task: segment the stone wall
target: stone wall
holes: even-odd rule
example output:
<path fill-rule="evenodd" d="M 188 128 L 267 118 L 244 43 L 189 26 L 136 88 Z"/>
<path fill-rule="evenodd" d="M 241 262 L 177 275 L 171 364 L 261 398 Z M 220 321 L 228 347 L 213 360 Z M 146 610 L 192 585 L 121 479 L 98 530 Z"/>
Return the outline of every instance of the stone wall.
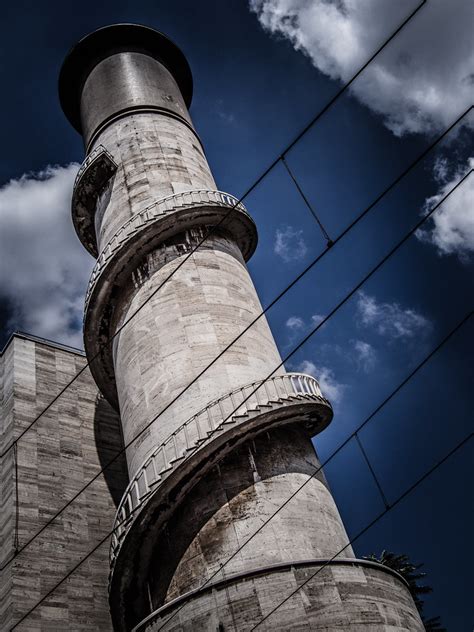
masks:
<path fill-rule="evenodd" d="M 293 595 L 257 628 L 263 632 L 285 632 L 289 630 L 303 632 L 424 632 L 424 628 L 407 587 L 397 576 L 384 567 L 375 568 L 360 560 L 341 560 L 325 566 L 323 560 L 319 563 L 311 562 L 273 569 L 244 578 L 230 578 L 192 596 L 186 601 L 177 601 L 161 609 L 142 624 L 134 628 L 133 632 L 157 632 L 162 629 L 168 632 L 205 632 L 217 630 L 221 632 L 249 632 L 287 596 Z"/>
<path fill-rule="evenodd" d="M 265 378 L 282 362 L 265 316 L 261 318 L 231 347 L 227 347 L 263 310 L 239 250 L 231 239 L 217 234 L 208 239 L 181 268 L 177 269 L 170 284 L 164 282 L 203 236 L 197 229 L 178 236 L 149 255 L 129 285 L 122 290 L 117 329 L 137 312 L 132 322 L 123 328 L 114 341 L 115 372 L 124 435 L 127 443 L 160 413 L 159 419 L 126 451 L 130 476 L 134 475 L 148 454 L 189 418 L 212 401 L 237 388 Z M 209 369 L 205 370 L 224 349 L 223 355 Z M 194 379 L 205 369 L 204 374 L 189 388 Z M 275 374 L 285 373 L 281 367 Z M 169 405 L 178 396 L 176 403 Z"/>
<path fill-rule="evenodd" d="M 123 446 L 118 416 L 99 394 L 87 368 L 74 383 L 19 441 L 16 453 L 12 450 L 0 461 L 1 492 L 0 499 L 0 553 L 3 564 L 14 555 L 15 536 L 20 548 L 98 472 Z M 6 630 L 34 605 L 111 529 L 116 508 L 127 482 L 124 460 L 120 458 L 65 510 L 60 516 L 5 568 L 0 577 L 0 607 L 1 631 Z M 2 373 L 1 447 L 2 451 L 49 403 L 56 394 L 84 367 L 86 360 L 81 353 L 23 336 L 14 336 L 1 357 Z M 16 629 L 22 632 L 82 631 L 101 632 L 112 629 L 107 598 L 108 564 L 108 541 Z M 18 476 L 18 505 L 15 479 L 15 468 Z"/>
<path fill-rule="evenodd" d="M 164 197 L 185 191 L 197 189 L 215 189 L 216 186 L 199 140 L 195 133 L 180 121 L 151 113 L 141 113 L 137 115 L 130 115 L 111 124 L 102 132 L 93 148 L 100 144 L 108 150 L 119 167 L 110 183 L 110 192 L 106 192 L 100 201 L 95 218 L 98 248 L 99 253 L 114 234 L 131 216 Z"/>

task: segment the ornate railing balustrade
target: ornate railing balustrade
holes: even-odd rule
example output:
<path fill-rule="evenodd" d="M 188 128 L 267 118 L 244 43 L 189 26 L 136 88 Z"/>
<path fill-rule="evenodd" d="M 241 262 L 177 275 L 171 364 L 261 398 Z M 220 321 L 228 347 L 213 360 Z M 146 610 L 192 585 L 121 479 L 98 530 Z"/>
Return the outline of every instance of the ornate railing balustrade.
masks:
<path fill-rule="evenodd" d="M 89 167 L 101 154 L 106 155 L 113 163 L 113 158 L 112 156 L 103 145 L 98 145 L 88 154 L 77 172 L 73 188 L 76 189 L 78 184 Z"/>
<path fill-rule="evenodd" d="M 290 373 L 283 375 L 275 376 L 265 381 L 256 382 L 237 389 L 212 402 L 184 423 L 150 454 L 129 484 L 119 505 L 114 522 L 114 533 L 111 541 L 110 560 L 112 569 L 124 538 L 134 519 L 138 515 L 140 507 L 153 493 L 174 468 L 188 456 L 200 449 L 203 444 L 211 440 L 214 434 L 225 431 L 227 425 L 235 424 L 248 418 L 250 414 L 283 406 L 289 402 L 305 400 L 316 400 L 331 406 L 322 394 L 317 380 L 309 375 L 297 373 Z"/>
<path fill-rule="evenodd" d="M 223 207 L 234 208 L 248 216 L 245 206 L 235 197 L 227 193 L 219 191 L 202 189 L 187 191 L 168 196 L 153 203 L 131 217 L 121 226 L 101 251 L 92 272 L 87 291 L 85 305 L 87 309 L 94 285 L 105 267 L 117 250 L 144 226 L 155 221 L 161 216 L 186 208 L 211 207 Z"/>
<path fill-rule="evenodd" d="M 99 145 L 88 154 L 76 175 L 72 197 L 72 210 L 73 222 L 77 233 L 82 243 L 92 256 L 97 256 L 97 245 L 95 233 L 94 220 L 98 195 L 118 168 L 112 156 L 103 145 Z"/>

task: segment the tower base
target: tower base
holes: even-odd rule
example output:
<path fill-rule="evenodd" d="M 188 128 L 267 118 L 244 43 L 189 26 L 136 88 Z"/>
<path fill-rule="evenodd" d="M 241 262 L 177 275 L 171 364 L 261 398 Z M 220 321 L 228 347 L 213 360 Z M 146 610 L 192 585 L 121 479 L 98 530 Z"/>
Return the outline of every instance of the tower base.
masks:
<path fill-rule="evenodd" d="M 161 607 L 134 628 L 133 632 L 157 632 L 161 630 L 168 632 L 205 632 L 249 632 L 278 605 L 283 604 L 257 627 L 259 631 L 284 632 L 292 631 L 331 632 L 336 630 L 356 632 L 424 632 L 424 628 L 407 586 L 403 579 L 394 571 L 377 563 L 358 559 L 345 559 L 301 561 L 293 564 L 276 564 L 247 573 L 217 578 L 202 588 L 187 593 Z M 284 599 L 300 587 L 295 594 L 283 603 Z"/>

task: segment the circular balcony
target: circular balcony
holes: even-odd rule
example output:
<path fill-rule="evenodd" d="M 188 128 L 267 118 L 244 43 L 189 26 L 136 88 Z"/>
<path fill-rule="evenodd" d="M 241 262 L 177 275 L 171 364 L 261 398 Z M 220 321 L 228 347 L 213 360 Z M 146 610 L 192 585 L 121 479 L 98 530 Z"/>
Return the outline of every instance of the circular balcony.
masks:
<path fill-rule="evenodd" d="M 224 209 L 225 213 L 221 217 L 223 226 L 233 234 L 242 252 L 244 259 L 248 260 L 254 252 L 257 243 L 254 223 L 248 214 L 243 204 L 236 198 L 228 193 L 212 190 L 192 190 L 168 196 L 148 206 L 138 213 L 129 218 L 117 231 L 102 250 L 93 269 L 89 282 L 85 298 L 86 309 L 94 290 L 95 284 L 113 259 L 121 260 L 125 251 L 129 257 L 129 249 L 135 251 L 139 244 L 130 241 L 141 233 L 144 229 L 171 214 L 179 213 L 179 217 L 172 217 L 176 228 L 172 231 L 177 233 L 176 227 L 181 223 L 187 226 L 191 215 L 197 215 L 200 224 L 203 223 L 202 212 L 204 208 Z M 224 216 L 230 212 L 237 217 L 228 216 L 225 220 Z M 220 219 L 212 217 L 211 225 Z M 197 222 L 190 222 L 190 227 Z M 178 212 L 188 210 L 185 214 Z"/>
<path fill-rule="evenodd" d="M 112 156 L 103 146 L 99 145 L 87 155 L 76 176 L 73 189 L 72 202 L 72 216 L 75 229 L 78 236 L 84 246 L 92 256 L 97 257 L 98 254 L 94 223 L 97 197 L 118 168 Z"/>
<path fill-rule="evenodd" d="M 110 551 L 110 562 L 111 566 L 109 587 L 112 592 L 118 584 L 121 593 L 127 580 L 121 570 L 136 562 L 136 555 L 141 555 L 144 548 L 142 539 L 152 530 L 154 538 L 160 532 L 160 523 L 166 520 L 169 506 L 165 499 L 173 496 L 176 507 L 178 497 L 184 497 L 189 489 L 215 464 L 248 438 L 275 427 L 287 424 L 302 423 L 310 436 L 318 433 L 330 423 L 333 415 L 331 405 L 322 394 L 317 380 L 311 376 L 297 373 L 289 373 L 243 386 L 210 403 L 181 426 L 150 454 L 139 469 L 127 488 L 116 513 Z M 168 508 L 160 512 L 160 504 Z"/>
<path fill-rule="evenodd" d="M 245 208 L 234 196 L 220 191 L 210 190 L 192 190 L 166 197 L 150 205 L 128 219 L 110 240 L 101 252 L 92 273 L 85 299 L 84 329 L 85 345 L 88 358 L 97 358 L 91 364 L 91 371 L 101 391 L 112 405 L 118 407 L 111 347 L 109 343 L 112 333 L 110 327 L 119 294 L 118 289 L 127 283 L 139 262 L 168 238 L 194 227 L 203 226 L 218 226 L 232 235 L 240 249 L 245 260 L 249 259 L 257 246 L 257 233 L 255 225 Z"/>
<path fill-rule="evenodd" d="M 403 630 L 394 621 L 404 621 L 403 631 L 422 632 L 424 628 L 410 594 L 409 587 L 404 578 L 390 567 L 365 559 L 334 557 L 296 560 L 291 562 L 281 562 L 239 573 L 229 574 L 222 571 L 200 587 L 185 593 L 159 607 L 133 628 L 131 632 L 158 632 L 162 630 L 192 630 L 203 629 L 202 622 L 220 621 L 224 630 L 235 630 L 235 616 L 229 594 L 245 596 L 254 605 L 245 623 L 241 620 L 239 630 L 250 630 L 263 618 L 264 613 L 279 605 L 290 588 L 285 588 L 282 595 L 282 587 L 301 586 L 301 598 L 291 600 L 285 608 L 285 616 L 280 611 L 261 626 L 262 630 L 277 630 L 302 629 L 298 625 L 292 626 L 290 622 L 304 621 L 307 630 L 334 630 L 376 632 L 383 630 Z M 307 585 L 301 584 L 309 577 L 314 577 Z"/>

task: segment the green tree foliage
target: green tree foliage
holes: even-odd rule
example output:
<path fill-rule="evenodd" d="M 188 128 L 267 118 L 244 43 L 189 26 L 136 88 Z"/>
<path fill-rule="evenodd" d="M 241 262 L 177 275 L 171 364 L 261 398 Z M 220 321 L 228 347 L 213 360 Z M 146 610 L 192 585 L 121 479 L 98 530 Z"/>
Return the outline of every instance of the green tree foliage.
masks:
<path fill-rule="evenodd" d="M 424 564 L 413 564 L 407 555 L 390 552 L 384 550 L 379 556 L 372 554 L 363 558 L 365 559 L 380 563 L 398 572 L 406 581 L 425 628 L 426 632 L 447 632 L 445 628 L 441 625 L 440 618 L 436 617 L 428 619 L 425 618 L 423 611 L 424 602 L 421 596 L 431 593 L 433 588 L 422 582 L 426 576 L 426 572 L 419 572 Z"/>

